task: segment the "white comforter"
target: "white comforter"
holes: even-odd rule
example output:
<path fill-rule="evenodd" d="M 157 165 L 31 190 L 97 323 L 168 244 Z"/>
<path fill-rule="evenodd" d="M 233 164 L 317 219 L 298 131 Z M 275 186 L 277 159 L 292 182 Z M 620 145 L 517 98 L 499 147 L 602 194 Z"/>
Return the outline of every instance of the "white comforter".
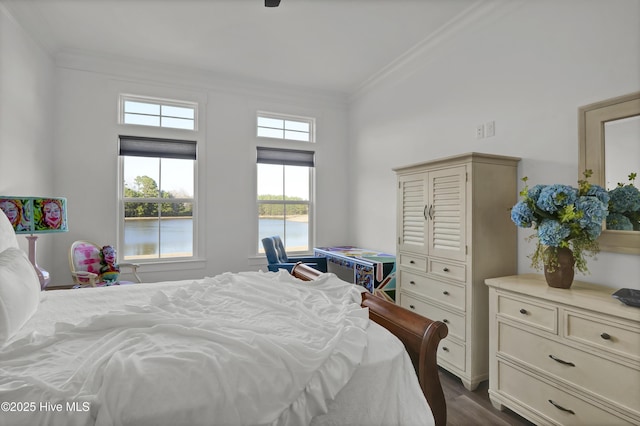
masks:
<path fill-rule="evenodd" d="M 297 425 L 308 424 L 312 417 L 326 412 L 328 404 L 350 379 L 361 359 L 367 343 L 368 313 L 360 308 L 360 291 L 329 274 L 314 282 L 302 283 L 285 273 L 248 272 L 237 274 L 226 274 L 174 288 L 151 291 L 148 303 L 92 316 L 76 325 L 57 322 L 54 334 L 34 331 L 10 343 L 0 351 L 0 401 L 14 403 L 13 410 L 0 412 L 0 424 L 96 425 L 168 425 L 233 424 L 256 425 L 283 424 Z"/>

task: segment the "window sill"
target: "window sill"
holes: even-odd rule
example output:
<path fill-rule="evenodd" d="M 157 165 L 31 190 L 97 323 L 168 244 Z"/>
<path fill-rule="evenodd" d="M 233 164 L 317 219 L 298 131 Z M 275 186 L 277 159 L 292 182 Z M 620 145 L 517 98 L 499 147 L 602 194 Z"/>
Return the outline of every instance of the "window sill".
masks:
<path fill-rule="evenodd" d="M 138 271 L 139 273 L 154 272 L 162 272 L 199 269 L 204 269 L 206 265 L 206 261 L 203 259 L 198 258 L 194 259 L 168 260 L 149 262 L 142 262 L 134 260 L 123 260 L 122 263 L 131 263 L 139 265 Z"/>

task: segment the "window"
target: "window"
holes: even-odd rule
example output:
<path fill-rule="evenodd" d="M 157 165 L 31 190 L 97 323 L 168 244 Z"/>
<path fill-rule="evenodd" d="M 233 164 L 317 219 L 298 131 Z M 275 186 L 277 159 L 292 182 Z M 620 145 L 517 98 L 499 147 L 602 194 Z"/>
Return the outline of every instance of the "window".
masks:
<path fill-rule="evenodd" d="M 258 253 L 265 252 L 260 241 L 265 237 L 278 235 L 282 238 L 285 248 L 289 252 L 308 252 L 313 245 L 312 236 L 313 225 L 312 220 L 312 181 L 314 166 L 314 151 L 305 151 L 257 147 L 257 196 L 258 218 Z"/>
<path fill-rule="evenodd" d="M 259 112 L 257 119 L 257 137 L 264 137 L 309 142 L 314 142 L 314 119 L 308 118 L 293 117 Z"/>
<path fill-rule="evenodd" d="M 159 100 L 129 96 L 121 96 L 121 122 L 124 124 L 131 124 L 147 126 L 170 128 L 192 130 L 196 130 L 197 105 L 186 102 L 182 102 Z"/>
<path fill-rule="evenodd" d="M 195 220 L 194 211 L 196 197 L 195 190 L 195 165 L 197 146 L 195 141 L 128 136 L 120 136 L 119 154 L 121 161 L 121 201 L 122 241 L 120 245 L 120 253 L 125 260 L 157 260 L 194 257 L 194 238 Z"/>

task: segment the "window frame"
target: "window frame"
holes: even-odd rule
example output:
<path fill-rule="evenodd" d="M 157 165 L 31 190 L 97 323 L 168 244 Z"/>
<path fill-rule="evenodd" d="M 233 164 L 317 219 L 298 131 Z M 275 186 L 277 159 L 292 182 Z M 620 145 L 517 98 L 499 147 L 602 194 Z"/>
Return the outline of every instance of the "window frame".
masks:
<path fill-rule="evenodd" d="M 120 155 L 120 140 L 118 151 L 118 174 L 119 178 L 118 187 L 118 203 L 119 207 L 118 212 L 118 247 L 124 247 L 125 235 L 125 205 L 127 202 L 148 203 L 155 203 L 159 206 L 164 203 L 176 204 L 187 203 L 191 203 L 192 207 L 192 251 L 191 256 L 170 256 L 162 257 L 160 251 L 160 245 L 158 248 L 158 257 L 132 257 L 124 259 L 124 250 L 119 250 L 117 254 L 119 261 L 128 262 L 134 262 L 142 264 L 158 264 L 172 262 L 198 260 L 200 259 L 198 235 L 198 167 L 198 145 L 197 141 L 182 139 L 172 139 L 153 137 L 140 137 L 119 135 L 119 138 L 130 138 L 151 141 L 187 142 L 195 144 L 195 157 L 193 160 L 193 198 L 181 198 L 167 199 L 159 197 L 125 197 L 125 182 L 124 178 L 125 168 L 124 164 L 126 155 Z M 136 155 L 140 157 L 161 160 L 162 156 L 156 154 L 148 156 L 142 155 Z M 159 170 L 159 177 L 162 174 L 161 165 L 160 161 Z M 162 218 L 160 209 L 158 209 L 158 218 Z M 161 235 L 160 228 L 157 235 Z"/>
<path fill-rule="evenodd" d="M 280 200 L 260 200 L 258 197 L 258 169 L 260 164 L 267 164 L 280 165 L 280 163 L 268 162 L 260 162 L 258 157 L 256 160 L 256 177 L 255 181 L 256 187 L 255 191 L 256 199 L 256 239 L 257 243 L 256 250 L 256 256 L 264 258 L 265 254 L 262 246 L 260 232 L 260 217 L 259 213 L 261 205 L 282 205 L 284 214 L 283 219 L 285 223 L 285 229 L 284 233 L 281 237 L 286 248 L 287 244 L 286 231 L 286 206 L 304 204 L 308 206 L 307 239 L 308 237 L 308 249 L 301 251 L 286 250 L 289 255 L 300 255 L 312 253 L 315 241 L 315 159 L 313 165 L 295 164 L 281 164 L 283 168 L 287 165 L 308 167 L 309 176 L 308 181 L 309 189 L 308 187 L 309 200 L 288 200 L 284 199 Z M 287 152 L 310 152 L 315 158 L 315 151 L 308 150 L 281 148 L 276 148 L 260 145 L 256 147 L 256 151 L 262 149 L 267 150 Z M 283 172 L 283 198 L 285 196 L 286 180 L 286 168 Z M 305 144 L 308 142 L 297 141 Z"/>
<path fill-rule="evenodd" d="M 146 259 L 142 258 L 124 260 L 124 250 L 118 250 L 118 261 L 125 262 L 133 261 L 140 264 L 149 265 L 151 271 L 162 271 L 190 269 L 196 265 L 203 265 L 206 249 L 204 245 L 204 239 L 200 236 L 202 226 L 201 219 L 206 216 L 203 209 L 206 204 L 206 194 L 200 192 L 202 176 L 199 171 L 200 165 L 200 159 L 206 157 L 206 146 L 202 141 L 206 139 L 204 127 L 198 124 L 204 122 L 203 116 L 206 109 L 206 98 L 194 93 L 188 94 L 182 100 L 178 97 L 172 98 L 131 94 L 130 89 L 113 93 L 117 98 L 118 117 L 117 126 L 112 136 L 118 145 L 120 135 L 132 135 L 142 138 L 177 140 L 189 140 L 196 143 L 196 158 L 193 165 L 193 189 L 192 212 L 193 229 L 192 252 L 191 256 L 186 257 L 161 257 Z M 194 108 L 194 129 L 148 126 L 133 124 L 123 123 L 124 100 L 152 103 L 160 102 L 165 105 L 180 106 L 186 106 Z M 124 246 L 124 161 L 117 148 L 118 181 L 117 186 L 117 216 L 116 220 L 117 236 L 117 247 Z"/>
<path fill-rule="evenodd" d="M 174 100 L 170 99 L 142 96 L 129 94 L 122 94 L 119 96 L 118 115 L 118 124 L 126 126 L 133 126 L 147 128 L 181 131 L 196 132 L 198 131 L 199 124 L 198 115 L 199 117 L 198 103 L 194 102 Z M 160 125 L 156 126 L 136 123 L 125 123 L 125 102 L 128 101 L 156 105 L 160 106 L 160 115 L 151 115 L 160 118 Z M 183 108 L 192 108 L 194 113 L 193 125 L 194 125 L 193 129 L 189 129 L 177 127 L 162 126 L 162 117 L 174 118 L 175 117 L 162 115 L 162 106 L 178 107 Z"/>
<path fill-rule="evenodd" d="M 311 143 L 315 143 L 316 123 L 315 118 L 286 114 L 275 113 L 264 111 L 257 111 L 256 116 L 256 138 L 261 139 L 266 139 L 287 141 L 305 144 Z M 290 139 L 285 137 L 285 133 L 286 127 L 282 127 L 283 137 L 259 136 L 259 128 L 270 128 L 272 127 L 259 126 L 259 119 L 261 118 L 274 119 L 288 121 L 306 123 L 309 125 L 309 140 L 307 141 L 296 139 Z M 271 128 L 276 129 L 280 130 L 280 128 Z"/>

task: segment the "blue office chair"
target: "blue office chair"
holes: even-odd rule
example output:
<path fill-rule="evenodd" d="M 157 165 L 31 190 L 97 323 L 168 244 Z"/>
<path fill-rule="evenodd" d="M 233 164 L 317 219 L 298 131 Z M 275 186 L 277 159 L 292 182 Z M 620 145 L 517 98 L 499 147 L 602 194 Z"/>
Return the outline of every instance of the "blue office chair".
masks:
<path fill-rule="evenodd" d="M 262 242 L 268 262 L 268 267 L 269 271 L 277 272 L 280 269 L 286 269 L 290 272 L 295 264 L 298 262 L 304 263 L 313 268 L 322 272 L 327 272 L 327 262 L 325 257 L 288 257 L 281 239 L 279 236 L 273 236 L 262 239 Z"/>

